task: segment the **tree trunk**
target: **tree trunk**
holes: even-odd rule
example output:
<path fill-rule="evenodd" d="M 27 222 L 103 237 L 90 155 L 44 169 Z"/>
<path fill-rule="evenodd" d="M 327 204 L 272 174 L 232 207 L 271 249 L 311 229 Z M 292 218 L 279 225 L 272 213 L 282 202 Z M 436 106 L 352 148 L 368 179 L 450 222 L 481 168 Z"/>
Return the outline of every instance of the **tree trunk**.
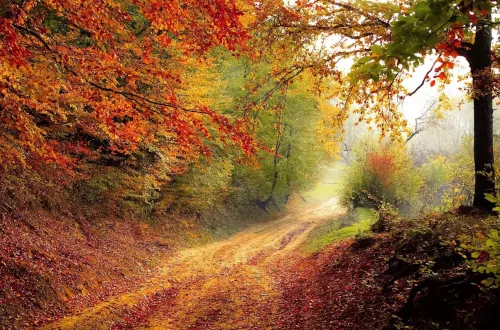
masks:
<path fill-rule="evenodd" d="M 495 194 L 494 172 L 493 167 L 494 162 L 493 149 L 493 122 L 492 91 L 490 82 L 491 68 L 491 46 L 492 42 L 491 27 L 484 25 L 478 25 L 474 44 L 469 53 L 468 59 L 471 69 L 473 79 L 474 99 L 474 152 L 475 174 L 475 185 L 473 206 L 480 208 L 491 208 L 491 203 L 486 200 L 484 196 L 485 193 Z"/>
<path fill-rule="evenodd" d="M 279 149 L 280 150 L 283 139 L 283 133 L 280 127 L 277 130 L 277 134 L 274 154 L 273 161 L 273 169 L 274 173 L 273 176 L 273 180 L 270 192 L 268 198 L 263 202 L 267 205 L 272 201 L 274 205 L 278 208 L 277 204 L 274 198 L 274 194 L 279 178 L 278 163 L 280 159 Z M 278 118 L 278 122 L 281 126 L 282 122 L 282 114 L 280 111 Z"/>
<path fill-rule="evenodd" d="M 289 168 L 285 173 L 286 182 L 287 184 L 286 203 L 288 203 L 291 195 L 292 189 L 292 184 L 291 179 L 289 173 Z M 290 160 L 292 145 L 292 134 L 293 130 L 291 126 L 289 126 L 289 136 L 290 140 L 289 144 L 287 148 L 286 155 L 287 166 L 290 166 Z"/>

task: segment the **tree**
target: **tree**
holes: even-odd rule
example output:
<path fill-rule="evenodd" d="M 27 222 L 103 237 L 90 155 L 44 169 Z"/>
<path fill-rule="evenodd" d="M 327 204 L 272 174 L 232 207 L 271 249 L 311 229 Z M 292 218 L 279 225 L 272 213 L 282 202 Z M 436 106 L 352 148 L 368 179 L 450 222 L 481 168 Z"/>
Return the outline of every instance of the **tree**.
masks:
<path fill-rule="evenodd" d="M 229 100 L 222 113 L 247 112 L 252 121 L 253 132 L 258 140 L 266 147 L 258 151 L 255 158 L 255 164 L 241 163 L 235 162 L 232 178 L 232 199 L 249 208 L 257 205 L 265 210 L 281 207 L 294 191 L 300 193 L 315 183 L 315 178 L 324 159 L 325 152 L 319 123 L 323 120 L 320 103 L 325 101 L 317 97 L 307 88 L 311 85 L 306 76 L 289 81 L 284 87 L 278 77 L 275 81 L 272 69 L 275 61 L 283 61 L 287 58 L 263 57 L 257 62 L 244 57 L 236 58 L 222 52 L 219 55 L 221 75 L 231 83 L 221 90 L 220 96 Z"/>
<path fill-rule="evenodd" d="M 321 115 L 318 105 L 318 99 L 306 89 L 305 84 L 298 81 L 292 84 L 288 93 L 279 93 L 270 98 L 269 105 L 272 110 L 259 112 L 257 120 L 257 136 L 264 144 L 269 146 L 271 150 L 258 152 L 259 167 L 253 169 L 246 166 L 238 166 L 234 175 L 234 184 L 250 194 L 256 203 L 266 209 L 272 206 L 278 208 L 289 200 L 290 195 L 294 192 L 302 193 L 313 185 L 319 172 L 319 168 L 324 159 L 325 152 L 320 141 L 321 137 L 316 132 L 316 125 L 321 119 Z"/>
<path fill-rule="evenodd" d="M 421 86 L 428 80 L 433 87 L 437 79 L 447 81 L 447 71 L 453 69 L 455 58 L 462 55 L 469 64 L 473 83 L 471 93 L 474 100 L 474 154 L 475 172 L 474 207 L 490 208 L 490 204 L 484 197 L 485 193 L 495 193 L 495 187 L 493 166 L 494 162 L 493 151 L 493 81 L 492 60 L 495 56 L 492 47 L 492 12 L 499 4 L 494 1 L 464 1 L 458 2 L 438 0 L 423 0 L 408 8 L 408 14 L 402 15 L 392 25 L 393 40 L 383 49 L 373 48 L 376 59 L 371 59 L 362 64 L 359 60 L 356 70 L 356 77 L 371 75 L 371 79 L 390 79 L 392 75 L 422 64 L 426 52 L 435 49 L 438 53 L 437 59 L 422 82 Z M 374 66 L 381 65 L 381 70 L 373 70 Z M 434 77 L 429 76 L 434 70 Z M 391 67 L 391 63 L 398 64 Z"/>
<path fill-rule="evenodd" d="M 435 125 L 438 120 L 434 112 L 435 108 L 437 104 L 438 100 L 432 100 L 430 103 L 426 104 L 421 113 L 419 117 L 415 118 L 414 122 L 414 126 L 412 132 L 405 138 L 405 143 L 409 143 L 414 137 L 431 127 Z"/>
<path fill-rule="evenodd" d="M 301 44 L 292 49 L 296 52 L 296 65 L 301 68 L 307 68 L 321 77 L 332 76 L 342 84 L 335 95 L 343 100 L 343 107 L 359 114 L 361 119 L 376 123 L 382 134 L 401 140 L 405 134 L 410 134 L 406 121 L 398 109 L 399 103 L 408 95 L 413 95 L 428 81 L 432 87 L 438 81 L 449 82 L 448 74 L 453 69 L 457 57 L 462 56 L 468 61 L 473 82 L 470 94 L 474 101 L 474 126 L 475 190 L 474 205 L 483 209 L 491 206 L 484 198 L 484 193 L 494 193 L 492 114 L 492 99 L 496 92 L 496 77 L 493 68 L 497 66 L 496 45 L 492 45 L 492 31 L 499 23 L 491 18 L 500 5 L 497 1 L 479 0 L 450 1 L 446 0 L 427 0 L 388 2 L 364 1 L 335 1 L 329 0 L 311 1 L 305 0 L 289 4 L 268 4 L 270 14 L 260 19 L 267 24 L 266 43 L 275 42 L 285 44 Z M 432 53 L 436 59 L 418 88 L 409 92 L 402 84 L 415 68 L 423 65 Z M 347 76 L 343 67 L 337 64 L 348 58 L 356 60 Z"/>
<path fill-rule="evenodd" d="M 2 166 L 36 169 L 45 164 L 72 171 L 82 158 L 87 159 L 94 154 L 104 154 L 129 156 L 141 148 L 150 147 L 158 157 L 189 160 L 210 153 L 205 141 L 219 137 L 227 142 L 231 141 L 240 146 L 249 155 L 255 152 L 254 142 L 246 132 L 245 119 L 228 118 L 210 109 L 204 100 L 185 93 L 197 81 L 190 81 L 189 71 L 206 69 L 212 65 L 206 51 L 216 46 L 222 46 L 232 51 L 243 49 L 249 36 L 240 21 L 242 14 L 235 1 L 196 1 L 132 0 L 126 1 L 104 0 L 77 1 L 71 0 L 38 1 L 33 0 L 21 1 L 7 0 L 0 3 L 0 155 Z"/>

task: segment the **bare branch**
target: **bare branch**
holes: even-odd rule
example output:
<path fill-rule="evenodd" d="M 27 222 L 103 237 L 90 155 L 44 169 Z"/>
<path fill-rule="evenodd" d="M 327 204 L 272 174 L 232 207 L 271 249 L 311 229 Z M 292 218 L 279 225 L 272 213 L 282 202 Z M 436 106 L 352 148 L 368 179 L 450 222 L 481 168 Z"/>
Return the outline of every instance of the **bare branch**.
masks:
<path fill-rule="evenodd" d="M 420 116 L 415 119 L 415 124 L 414 131 L 406 138 L 405 143 L 407 143 L 417 135 L 423 131 L 429 128 L 428 122 L 433 120 L 429 117 L 429 112 L 433 110 L 437 104 L 439 100 L 435 99 L 432 102 L 428 103 L 428 104 L 424 111 Z M 423 126 L 422 127 L 423 124 L 428 124 Z"/>

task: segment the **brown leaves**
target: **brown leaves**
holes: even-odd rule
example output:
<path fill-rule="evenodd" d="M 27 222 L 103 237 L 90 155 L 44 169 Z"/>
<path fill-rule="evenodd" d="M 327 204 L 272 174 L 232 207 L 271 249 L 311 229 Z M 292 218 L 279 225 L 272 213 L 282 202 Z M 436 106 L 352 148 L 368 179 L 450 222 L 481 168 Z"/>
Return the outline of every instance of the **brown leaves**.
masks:
<path fill-rule="evenodd" d="M 395 300 L 393 296 L 380 294 L 381 281 L 381 275 L 385 269 L 385 259 L 391 252 L 390 245 L 384 244 L 382 239 L 382 244 L 372 249 L 362 250 L 355 250 L 351 248 L 352 240 L 347 240 L 336 244 L 332 244 L 313 256 L 299 256 L 298 260 L 294 260 L 284 265 L 276 265 L 280 272 L 279 283 L 283 291 L 280 303 L 280 316 L 276 329 L 359 329 L 360 325 L 369 324 L 371 328 L 378 329 L 387 325 L 392 313 L 393 308 L 397 309 L 401 302 Z"/>

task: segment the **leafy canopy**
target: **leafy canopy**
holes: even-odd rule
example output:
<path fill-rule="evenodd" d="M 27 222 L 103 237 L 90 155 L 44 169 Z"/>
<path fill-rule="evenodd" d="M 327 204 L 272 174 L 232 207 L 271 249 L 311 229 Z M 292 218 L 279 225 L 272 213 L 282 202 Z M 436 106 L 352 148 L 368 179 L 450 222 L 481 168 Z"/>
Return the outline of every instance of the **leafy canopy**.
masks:
<path fill-rule="evenodd" d="M 219 136 L 240 146 L 248 156 L 255 151 L 255 144 L 246 132 L 245 121 L 227 118 L 210 109 L 203 96 L 191 93 L 198 82 L 191 72 L 209 69 L 213 64 L 206 52 L 216 46 L 222 46 L 232 51 L 243 49 L 249 36 L 240 19 L 243 15 L 234 0 L 195 1 L 133 0 L 120 1 L 110 0 L 30 0 L 26 1 L 8 0 L 0 3 L 0 156 L 3 164 L 17 164 L 32 169 L 46 163 L 70 170 L 83 158 L 100 152 L 128 155 L 147 145 L 153 145 L 160 157 L 188 159 L 211 153 L 205 141 Z"/>

